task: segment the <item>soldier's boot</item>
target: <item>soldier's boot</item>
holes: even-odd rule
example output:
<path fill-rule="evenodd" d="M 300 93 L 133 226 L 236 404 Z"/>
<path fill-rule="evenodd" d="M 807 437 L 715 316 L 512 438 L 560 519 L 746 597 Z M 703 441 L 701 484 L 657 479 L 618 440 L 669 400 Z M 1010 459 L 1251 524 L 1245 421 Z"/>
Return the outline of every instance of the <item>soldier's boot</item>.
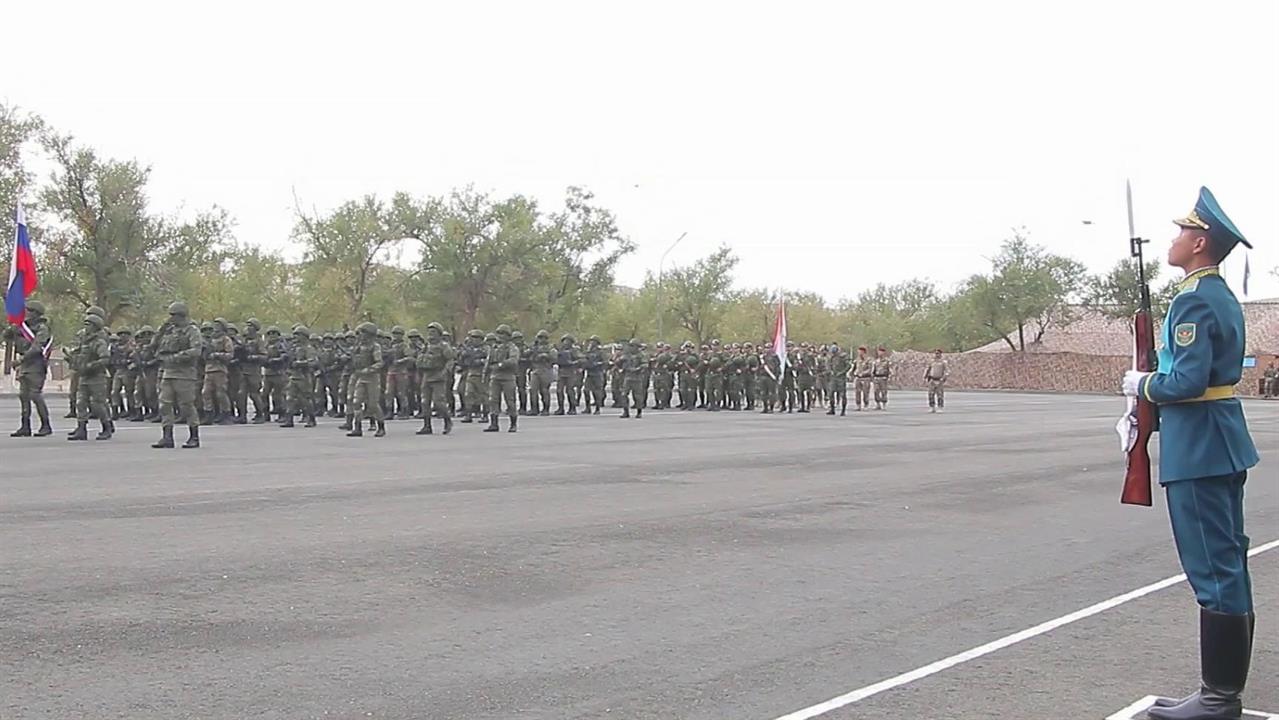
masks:
<path fill-rule="evenodd" d="M 375 434 L 374 432 L 374 437 L 384 437 L 386 434 L 385 426 L 385 422 L 381 420 L 375 422 L 377 427 Z"/>
<path fill-rule="evenodd" d="M 72 431 L 68 436 L 68 440 L 75 441 L 84 441 L 88 439 L 87 434 L 87 421 L 78 421 L 76 430 Z"/>
<path fill-rule="evenodd" d="M 1155 720 L 1234 720 L 1242 716 L 1241 695 L 1248 676 L 1252 644 L 1253 615 L 1229 615 L 1200 608 L 1201 689 L 1178 704 L 1152 707 L 1146 714 Z"/>
<path fill-rule="evenodd" d="M 847 403 L 846 400 L 842 400 L 841 405 L 840 416 L 846 416 Z"/>
<path fill-rule="evenodd" d="M 418 430 L 415 434 L 420 435 L 430 435 L 434 433 L 431 425 L 431 420 L 429 414 L 424 419 L 422 428 Z"/>
<path fill-rule="evenodd" d="M 550 414 L 549 407 L 544 407 L 539 414 L 541 416 L 549 416 Z"/>
<path fill-rule="evenodd" d="M 1196 691 L 1190 695 L 1179 699 L 1163 698 L 1158 698 L 1153 702 L 1153 707 L 1163 708 L 1167 708 L 1181 705 L 1193 700 L 1199 696 L 1200 692 Z M 1249 655 L 1251 655 L 1251 650 L 1255 633 L 1255 613 L 1248 613 L 1248 633 Z"/>
<path fill-rule="evenodd" d="M 447 435 L 451 433 L 453 423 L 451 414 L 444 414 L 443 420 L 444 426 L 442 434 Z"/>
<path fill-rule="evenodd" d="M 315 415 L 311 413 L 307 413 L 306 420 L 304 427 L 312 428 L 317 426 Z"/>
<path fill-rule="evenodd" d="M 636 406 L 635 417 L 637 419 L 642 419 L 643 406 Z"/>
<path fill-rule="evenodd" d="M 829 409 L 826 414 L 834 416 L 835 412 L 835 406 L 833 402 L 832 402 Z"/>
<path fill-rule="evenodd" d="M 11 433 L 10 437 L 28 437 L 32 436 L 30 421 L 30 417 L 25 417 L 20 420 L 20 426 L 17 431 Z"/>
<path fill-rule="evenodd" d="M 362 419 L 352 423 L 346 436 L 349 437 L 363 437 L 363 423 Z"/>
<path fill-rule="evenodd" d="M 188 425 L 189 434 L 189 438 L 180 446 L 184 449 L 194 449 L 200 447 L 199 426 L 197 425 Z"/>
<path fill-rule="evenodd" d="M 174 448 L 173 427 L 162 427 L 162 438 L 155 443 L 153 443 L 151 447 L 157 449 L 169 449 Z"/>
<path fill-rule="evenodd" d="M 41 426 L 34 434 L 35 437 L 42 437 L 50 435 L 53 431 L 50 425 L 47 414 L 41 418 Z"/>
<path fill-rule="evenodd" d="M 571 402 L 568 410 L 566 415 L 577 415 L 578 413 L 577 406 L 575 402 Z"/>
<path fill-rule="evenodd" d="M 508 433 L 513 433 L 517 432 L 518 422 L 518 418 L 516 414 L 513 413 L 509 415 L 509 422 Z"/>
<path fill-rule="evenodd" d="M 473 422 L 473 414 L 471 410 L 467 409 L 462 411 L 462 416 L 460 422 L 465 424 L 469 424 Z"/>
<path fill-rule="evenodd" d="M 564 405 L 563 400 L 559 400 L 558 404 L 557 409 L 554 413 L 555 416 L 563 416 L 566 414 Z"/>
<path fill-rule="evenodd" d="M 108 419 L 102 419 L 101 424 L 102 428 L 101 432 L 96 435 L 95 440 L 108 440 L 112 438 L 114 430 L 114 424 L 112 420 Z"/>
<path fill-rule="evenodd" d="M 294 419 L 291 413 L 285 415 L 285 420 L 279 425 L 283 428 L 292 428 L 295 426 Z"/>
<path fill-rule="evenodd" d="M 268 421 L 266 417 L 260 412 L 256 412 L 250 421 L 250 423 L 255 425 L 264 424 Z"/>
<path fill-rule="evenodd" d="M 222 412 L 218 415 L 217 422 L 218 425 L 231 425 L 236 424 L 236 419 L 232 413 Z"/>
<path fill-rule="evenodd" d="M 376 430 L 378 426 L 382 421 L 378 421 L 372 418 L 369 418 L 369 425 L 368 430 Z"/>
<path fill-rule="evenodd" d="M 482 432 L 499 432 L 498 419 L 498 415 L 492 412 L 489 416 L 490 420 L 489 425 Z"/>

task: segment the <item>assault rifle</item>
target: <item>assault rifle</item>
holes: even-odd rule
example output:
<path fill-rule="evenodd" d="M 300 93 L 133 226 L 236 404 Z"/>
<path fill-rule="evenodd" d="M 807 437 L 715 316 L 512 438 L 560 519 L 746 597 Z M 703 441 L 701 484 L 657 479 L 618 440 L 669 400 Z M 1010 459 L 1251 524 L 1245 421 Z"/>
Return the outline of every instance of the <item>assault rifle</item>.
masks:
<path fill-rule="evenodd" d="M 1148 445 L 1157 425 L 1157 410 L 1154 404 L 1141 397 L 1128 399 L 1126 469 L 1120 503 L 1147 506 L 1152 506 L 1152 477 L 1151 460 Z M 1134 339 L 1133 370 L 1152 373 L 1156 368 L 1155 342 L 1150 291 L 1144 268 L 1143 244 L 1150 241 L 1137 237 L 1134 224 L 1131 185 L 1127 184 L 1127 196 L 1130 254 L 1136 260 L 1139 283 L 1140 302 L 1133 320 Z"/>

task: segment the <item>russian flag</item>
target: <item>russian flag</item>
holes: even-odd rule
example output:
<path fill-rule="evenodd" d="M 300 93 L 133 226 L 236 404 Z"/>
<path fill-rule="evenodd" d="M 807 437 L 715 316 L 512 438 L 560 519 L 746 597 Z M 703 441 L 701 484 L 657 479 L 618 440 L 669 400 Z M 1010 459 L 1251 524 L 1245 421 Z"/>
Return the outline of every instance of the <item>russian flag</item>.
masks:
<path fill-rule="evenodd" d="M 784 372 L 787 364 L 787 322 L 786 317 L 784 295 L 780 295 L 772 339 L 773 347 L 773 353 L 779 358 L 781 371 Z"/>
<path fill-rule="evenodd" d="M 5 306 L 8 322 L 21 328 L 23 335 L 32 340 L 35 336 L 25 322 L 26 312 L 26 299 L 37 289 L 38 279 L 35 259 L 30 246 L 28 226 L 22 206 L 18 204 L 16 212 L 17 226 L 12 260 L 9 271 L 9 281 L 5 297 Z"/>

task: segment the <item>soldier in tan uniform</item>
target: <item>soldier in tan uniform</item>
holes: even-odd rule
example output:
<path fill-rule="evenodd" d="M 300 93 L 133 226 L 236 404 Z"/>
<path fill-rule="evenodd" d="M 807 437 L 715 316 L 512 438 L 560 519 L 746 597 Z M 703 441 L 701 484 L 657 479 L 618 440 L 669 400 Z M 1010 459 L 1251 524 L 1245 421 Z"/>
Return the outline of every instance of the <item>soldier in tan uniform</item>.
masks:
<path fill-rule="evenodd" d="M 943 357 L 942 350 L 938 349 L 934 352 L 934 357 L 926 370 L 924 378 L 928 388 L 928 400 L 931 413 L 944 412 L 944 398 L 945 382 L 948 375 L 948 367 Z"/>
<path fill-rule="evenodd" d="M 1263 375 L 1263 381 L 1262 385 L 1263 397 L 1267 399 L 1272 398 L 1279 394 L 1279 368 L 1277 368 L 1275 362 L 1272 360 Z"/>
<path fill-rule="evenodd" d="M 851 376 L 854 381 L 855 409 L 859 411 L 869 407 L 872 381 L 873 362 L 867 355 L 868 351 L 867 347 L 861 345 L 858 349 L 858 355 L 852 365 Z"/>
<path fill-rule="evenodd" d="M 877 355 L 872 364 L 872 376 L 876 409 L 885 410 L 888 402 L 888 384 L 891 377 L 891 362 L 888 358 L 886 348 L 880 346 L 877 350 Z"/>

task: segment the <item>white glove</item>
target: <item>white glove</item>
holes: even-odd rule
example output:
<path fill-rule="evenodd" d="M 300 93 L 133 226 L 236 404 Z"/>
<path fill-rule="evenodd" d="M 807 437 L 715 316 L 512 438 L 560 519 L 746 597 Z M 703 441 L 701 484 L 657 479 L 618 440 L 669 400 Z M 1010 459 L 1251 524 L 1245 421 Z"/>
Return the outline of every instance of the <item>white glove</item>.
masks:
<path fill-rule="evenodd" d="M 1125 374 L 1122 381 L 1122 391 L 1125 396 L 1133 397 L 1137 397 L 1140 392 L 1141 385 L 1145 377 L 1151 373 L 1132 370 L 1128 370 Z"/>

